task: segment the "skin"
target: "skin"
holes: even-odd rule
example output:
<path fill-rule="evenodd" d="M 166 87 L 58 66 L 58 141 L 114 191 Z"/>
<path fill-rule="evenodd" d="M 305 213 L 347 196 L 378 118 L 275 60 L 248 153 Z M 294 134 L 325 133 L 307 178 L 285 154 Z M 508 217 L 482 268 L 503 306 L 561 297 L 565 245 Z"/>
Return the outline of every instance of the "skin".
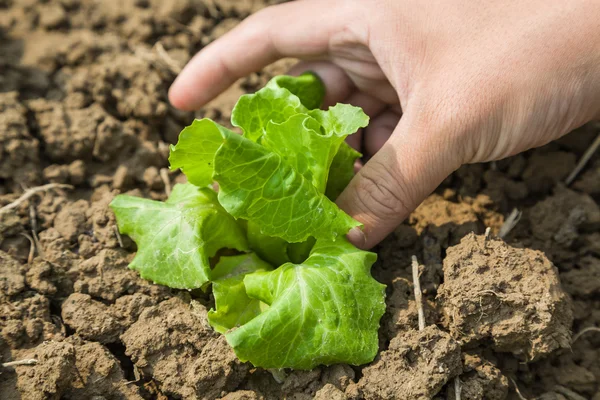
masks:
<path fill-rule="evenodd" d="M 267 8 L 251 16 L 234 29 L 205 48 L 191 60 L 171 87 L 169 97 L 175 107 L 188 110 L 200 108 L 240 78 L 284 57 L 296 57 L 303 60 L 291 73 L 315 70 L 327 86 L 326 104 L 343 102 L 362 107 L 371 118 L 370 126 L 350 139 L 372 158 L 360 170 L 337 202 L 342 209 L 364 224 L 364 231 L 356 228 L 347 236 L 358 247 L 369 248 L 378 243 L 398 225 L 450 174 L 464 164 L 498 160 L 547 143 L 600 116 L 600 2 L 596 0 L 439 0 L 428 2 L 413 0 L 326 0 L 302 0 Z"/>

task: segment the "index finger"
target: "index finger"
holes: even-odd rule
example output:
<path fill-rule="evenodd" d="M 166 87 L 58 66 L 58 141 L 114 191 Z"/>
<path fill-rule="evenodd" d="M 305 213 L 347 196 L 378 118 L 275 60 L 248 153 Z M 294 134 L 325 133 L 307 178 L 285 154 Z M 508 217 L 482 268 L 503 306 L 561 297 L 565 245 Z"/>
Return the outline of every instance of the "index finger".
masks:
<path fill-rule="evenodd" d="M 335 33 L 343 30 L 345 21 L 351 21 L 349 15 L 351 2 L 332 0 L 327 5 L 337 11 L 333 14 L 324 13 L 323 0 L 307 0 L 268 7 L 249 17 L 232 30 L 206 47 L 193 57 L 174 82 L 169 91 L 169 100 L 175 107 L 186 110 L 196 110 L 220 94 L 238 79 L 251 73 L 258 71 L 267 65 L 284 57 L 311 58 L 321 57 L 328 54 L 330 39 Z"/>

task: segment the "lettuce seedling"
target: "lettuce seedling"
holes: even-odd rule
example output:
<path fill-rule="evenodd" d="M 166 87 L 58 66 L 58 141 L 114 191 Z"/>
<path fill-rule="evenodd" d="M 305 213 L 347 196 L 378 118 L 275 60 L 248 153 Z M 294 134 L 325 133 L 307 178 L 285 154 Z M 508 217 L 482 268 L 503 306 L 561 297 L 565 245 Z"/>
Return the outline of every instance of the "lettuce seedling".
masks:
<path fill-rule="evenodd" d="M 119 194 L 111 204 L 121 233 L 129 235 L 137 244 L 138 251 L 130 266 L 145 278 L 170 287 L 183 289 L 212 288 L 216 306 L 208 312 L 209 322 L 217 332 L 223 333 L 239 359 L 264 368 L 310 369 L 321 364 L 347 363 L 358 365 L 372 361 L 377 351 L 379 321 L 385 310 L 384 289 L 369 273 L 377 255 L 355 248 L 345 237 L 349 230 L 361 225 L 335 205 L 334 201 L 352 178 L 354 161 L 361 155 L 345 144 L 345 137 L 368 125 L 368 118 L 360 108 L 342 104 L 320 110 L 325 88 L 314 74 L 304 74 L 299 77 L 277 76 L 256 93 L 242 96 L 232 111 L 231 124 L 243 131 L 240 135 L 208 119 L 196 120 L 182 131 L 169 156 L 171 169 L 181 169 L 188 179 L 188 184 L 177 184 L 165 203 Z M 238 255 L 217 257 L 221 249 L 234 250 Z M 212 190 L 215 182 L 220 190 Z"/>

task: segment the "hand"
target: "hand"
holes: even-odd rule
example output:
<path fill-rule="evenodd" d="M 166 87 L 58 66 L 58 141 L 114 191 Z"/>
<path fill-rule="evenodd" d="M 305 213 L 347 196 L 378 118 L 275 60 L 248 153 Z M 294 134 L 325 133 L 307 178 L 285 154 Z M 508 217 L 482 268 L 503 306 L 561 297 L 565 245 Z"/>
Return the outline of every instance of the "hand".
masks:
<path fill-rule="evenodd" d="M 338 206 L 365 225 L 364 231 L 352 230 L 348 237 L 359 247 L 370 248 L 384 238 L 445 178 L 463 164 L 497 160 L 549 142 L 600 115 L 600 2 L 593 0 L 552 1 L 544 0 L 499 0 L 484 2 L 465 0 L 443 0 L 432 2 L 409 0 L 304 0 L 267 8 L 250 17 L 230 32 L 204 49 L 192 59 L 170 89 L 170 101 L 178 108 L 197 109 L 219 94 L 236 80 L 283 57 L 296 57 L 306 61 L 295 68 L 296 72 L 309 69 L 320 75 L 327 87 L 326 103 L 346 102 L 362 107 L 373 120 L 363 133 L 366 153 L 373 156 L 359 172 L 338 200 Z"/>

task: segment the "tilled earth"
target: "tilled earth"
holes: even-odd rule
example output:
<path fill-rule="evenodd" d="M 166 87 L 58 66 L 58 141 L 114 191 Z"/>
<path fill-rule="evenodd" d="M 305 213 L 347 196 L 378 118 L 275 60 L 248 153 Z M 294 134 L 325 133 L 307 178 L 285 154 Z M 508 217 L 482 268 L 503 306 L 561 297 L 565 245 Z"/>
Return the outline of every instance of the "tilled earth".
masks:
<path fill-rule="evenodd" d="M 196 115 L 175 110 L 167 102 L 167 89 L 179 70 L 194 53 L 257 10 L 276 1 L 228 0 L 104 0 L 0 0 L 0 208 L 15 201 L 28 189 L 55 183 L 24 201 L 0 211 L 0 362 L 36 359 L 38 364 L 0 367 L 0 399 L 322 399 L 455 399 L 455 382 L 460 379 L 463 399 L 517 399 L 516 386 L 524 398 L 552 400 L 600 399 L 600 332 L 585 328 L 600 327 L 600 156 L 596 155 L 569 188 L 562 183 L 600 131 L 600 125 L 592 123 L 552 144 L 496 163 L 465 166 L 452 175 L 378 248 L 379 260 L 372 270 L 375 278 L 387 285 L 387 309 L 380 328 L 380 354 L 372 364 L 360 367 L 337 365 L 306 371 L 287 371 L 281 383 L 269 372 L 238 361 L 222 337 L 211 330 L 205 316 L 213 300 L 201 292 L 178 292 L 143 280 L 126 267 L 136 250 L 129 238 L 119 238 L 109 204 L 115 194 L 126 193 L 163 200 L 173 184 L 184 179 L 167 169 L 168 146 Z M 261 88 L 272 75 L 285 72 L 292 60 L 286 60 L 239 81 L 232 89 L 197 114 L 228 124 L 231 109 L 240 94 Z M 410 266 L 412 254 L 419 258 L 427 327 L 419 332 Z M 506 217 L 515 207 L 522 211 L 522 218 L 503 240 L 496 237 Z"/>

